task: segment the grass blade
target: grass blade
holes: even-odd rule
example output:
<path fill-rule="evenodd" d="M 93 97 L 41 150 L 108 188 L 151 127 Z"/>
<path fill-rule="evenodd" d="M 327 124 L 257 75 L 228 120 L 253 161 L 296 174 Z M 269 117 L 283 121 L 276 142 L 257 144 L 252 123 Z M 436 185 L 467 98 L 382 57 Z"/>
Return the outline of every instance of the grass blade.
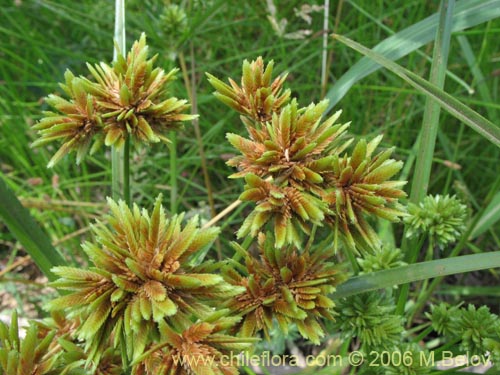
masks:
<path fill-rule="evenodd" d="M 497 223 L 500 219 L 500 191 L 494 197 L 490 203 L 486 208 L 481 218 L 477 223 L 472 232 L 469 238 L 473 239 L 480 235 Z"/>
<path fill-rule="evenodd" d="M 343 284 L 339 285 L 333 297 L 337 299 L 361 293 L 413 282 L 438 277 L 456 274 L 500 267 L 500 251 L 469 255 L 443 259 L 435 260 L 413 264 L 392 269 L 380 271 L 351 278 Z"/>
<path fill-rule="evenodd" d="M 403 79 L 420 92 L 430 97 L 436 101 L 446 110 L 452 115 L 467 125 L 494 144 L 500 148 L 500 128 L 458 100 L 424 79 L 402 67 L 378 53 L 373 51 L 346 37 L 334 34 L 334 38 L 345 44 L 351 48 L 367 56 L 394 73 Z"/>
<path fill-rule="evenodd" d="M 372 49 L 390 60 L 396 60 L 407 55 L 430 42 L 435 38 L 439 20 L 439 16 L 437 13 L 387 38 Z M 453 14 L 452 32 L 456 32 L 482 23 L 495 18 L 500 17 L 500 0 L 461 0 L 457 5 Z M 330 100 L 329 106 L 327 112 L 331 110 L 345 95 L 354 84 L 368 75 L 380 69 L 380 65 L 376 62 L 372 61 L 368 58 L 363 58 L 349 69 L 331 88 L 325 97 Z"/>
<path fill-rule="evenodd" d="M 27 209 L 23 207 L 13 192 L 7 186 L 3 178 L 0 176 L 0 195 L 2 198 L 2 204 L 0 204 L 0 217 L 5 223 L 10 231 L 14 236 L 23 246 L 26 251 L 31 257 L 43 273 L 52 281 L 58 278 L 49 270 L 55 266 L 61 266 L 66 265 L 65 261 L 52 245 L 50 240 L 33 218 Z"/>

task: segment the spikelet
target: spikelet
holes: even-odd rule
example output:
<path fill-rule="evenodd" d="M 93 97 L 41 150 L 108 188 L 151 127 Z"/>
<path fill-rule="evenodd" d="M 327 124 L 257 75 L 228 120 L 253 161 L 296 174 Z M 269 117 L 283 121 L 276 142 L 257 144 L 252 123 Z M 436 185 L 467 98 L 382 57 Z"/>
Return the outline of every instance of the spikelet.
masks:
<path fill-rule="evenodd" d="M 60 85 L 69 97 L 69 100 L 63 98 L 55 95 L 49 95 L 45 100 L 47 104 L 54 108 L 58 112 L 44 112 L 44 117 L 38 123 L 33 126 L 33 129 L 38 131 L 40 138 L 33 143 L 31 147 L 38 147 L 56 141 L 61 141 L 62 145 L 49 161 L 48 168 L 52 167 L 71 151 L 75 151 L 77 155 L 76 160 L 78 165 L 89 150 L 91 154 L 97 150 L 104 142 L 104 125 L 103 120 L 98 110 L 96 101 L 94 97 L 86 91 L 82 79 L 75 77 L 68 69 L 65 74 L 65 84 Z"/>
<path fill-rule="evenodd" d="M 0 320 L 0 374 L 9 375 L 22 375 L 26 374 L 35 375 L 40 375 L 56 373 L 60 373 L 60 361 L 61 352 L 51 352 L 50 346 L 55 336 L 55 331 L 45 330 L 40 330 L 36 324 L 32 323 L 26 330 L 24 338 L 20 337 L 18 322 L 17 312 L 13 311 L 11 318 L 11 324 L 8 326 Z"/>
<path fill-rule="evenodd" d="M 288 89 L 283 92 L 283 85 L 287 75 L 286 74 L 276 78 L 271 83 L 274 62 L 270 61 L 264 69 L 264 63 L 262 57 L 258 57 L 255 61 L 249 62 L 246 59 L 243 63 L 241 83 L 241 88 L 234 80 L 229 79 L 230 85 L 226 84 L 212 75 L 207 73 L 208 80 L 217 91 L 213 94 L 221 101 L 235 110 L 248 118 L 258 122 L 264 122 L 268 121 L 272 118 L 273 114 L 279 112 L 281 108 L 290 99 L 290 90 Z"/>

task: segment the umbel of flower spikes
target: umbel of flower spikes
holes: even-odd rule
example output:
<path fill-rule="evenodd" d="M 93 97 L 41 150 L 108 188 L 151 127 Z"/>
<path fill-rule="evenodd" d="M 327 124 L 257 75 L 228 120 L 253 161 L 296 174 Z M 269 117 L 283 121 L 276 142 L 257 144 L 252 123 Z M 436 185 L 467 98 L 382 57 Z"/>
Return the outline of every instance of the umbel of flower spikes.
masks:
<path fill-rule="evenodd" d="M 226 284 L 221 276 L 199 271 L 206 265 L 190 266 L 188 261 L 193 254 L 211 244 L 218 234 L 218 228 L 201 229 L 197 228 L 197 218 L 193 218 L 183 228 L 182 224 L 183 214 L 167 220 L 159 195 L 151 215 L 145 210 L 140 210 L 135 204 L 131 211 L 123 201 L 116 203 L 109 198 L 111 213 L 104 219 L 109 225 L 99 222 L 92 227 L 97 242 L 86 242 L 82 247 L 94 265 L 88 269 L 68 267 L 56 267 L 52 270 L 61 278 L 52 285 L 71 292 L 52 301 L 47 306 L 49 310 L 65 310 L 84 322 L 78 329 L 78 337 L 86 341 L 86 351 L 93 351 L 89 356 L 91 361 L 108 345 L 108 338 L 113 335 L 113 346 L 124 345 L 130 359 L 140 355 L 151 339 L 157 323 L 166 318 L 173 322 L 187 318 L 193 315 L 201 318 L 211 313 L 212 309 L 207 306 L 232 296 L 241 291 Z"/>
<path fill-rule="evenodd" d="M 274 113 L 278 113 L 282 107 L 286 104 L 290 97 L 290 90 L 288 89 L 283 92 L 283 84 L 286 79 L 286 74 L 276 78 L 272 82 L 272 74 L 274 62 L 270 61 L 264 69 L 263 57 L 258 57 L 255 61 L 249 62 L 246 59 L 243 64 L 241 83 L 241 87 L 233 80 L 229 78 L 230 86 L 208 73 L 207 74 L 209 81 L 216 90 L 214 94 L 217 98 L 244 116 L 258 122 L 265 122 L 270 120 Z"/>
<path fill-rule="evenodd" d="M 228 333 L 241 318 L 224 316 L 229 311 L 221 310 L 210 316 L 194 323 L 184 322 L 179 326 L 174 327 L 163 321 L 159 323 L 160 344 L 154 346 L 137 359 L 138 364 L 133 366 L 132 375 L 168 375 L 172 374 L 181 375 L 238 375 L 238 355 L 252 346 L 259 339 L 251 338 L 236 337 Z"/>
<path fill-rule="evenodd" d="M 418 235 L 424 233 L 428 234 L 437 245 L 442 248 L 451 243 L 457 241 L 465 229 L 465 224 L 467 217 L 467 208 L 456 196 L 428 195 L 423 201 L 418 204 L 410 203 L 408 207 L 409 216 L 404 220 L 408 226 L 407 236 L 409 237 Z"/>
<path fill-rule="evenodd" d="M 321 197 L 329 206 L 332 213 L 326 216 L 326 220 L 334 226 L 336 235 L 339 233 L 344 241 L 351 249 L 370 252 L 381 247 L 380 240 L 365 216 L 375 216 L 397 223 L 406 213 L 405 208 L 397 201 L 407 195 L 401 188 L 407 181 L 390 180 L 402 167 L 402 162 L 390 158 L 393 148 L 382 151 L 373 156 L 374 152 L 382 139 L 382 136 L 378 136 L 368 143 L 363 139 L 358 142 L 349 157 L 346 153 L 344 156 L 334 155 L 332 160 L 332 172 L 325 174 L 324 192 Z"/>
<path fill-rule="evenodd" d="M 167 132 L 181 127 L 183 121 L 192 120 L 195 116 L 182 113 L 189 107 L 186 100 L 181 100 L 167 95 L 167 83 L 175 78 L 176 68 L 167 73 L 162 69 L 154 66 L 157 55 L 149 60 L 145 34 L 142 34 L 140 40 L 135 42 L 126 58 L 121 53 L 111 67 L 103 62 L 94 66 L 86 64 L 94 81 L 81 77 L 76 77 L 68 70 L 65 75 L 66 85 L 61 85 L 69 99 L 51 95 L 46 100 L 49 105 L 55 108 L 58 112 L 44 112 L 45 117 L 33 127 L 41 137 L 32 146 L 40 146 L 55 141 L 61 141 L 62 145 L 47 165 L 51 167 L 70 151 L 77 151 L 77 163 L 88 151 L 95 152 L 101 145 L 122 147 L 128 137 L 136 144 L 149 143 L 163 141 L 168 143 Z"/>
<path fill-rule="evenodd" d="M 324 121 L 320 120 L 328 104 L 328 100 L 299 109 L 295 99 L 290 104 L 286 105 L 279 114 L 274 113 L 271 121 L 262 126 L 251 127 L 247 122 L 250 140 L 235 134 L 226 135 L 232 145 L 243 154 L 228 161 L 228 165 L 237 167 L 240 171 L 230 176 L 234 178 L 246 177 L 245 192 L 240 196 L 241 200 L 254 201 L 257 205 L 253 213 L 249 215 L 238 233 L 240 239 L 248 234 L 255 236 L 266 222 L 272 219 L 274 226 L 276 246 L 280 247 L 287 243 L 298 243 L 298 228 L 308 232 L 308 223 L 322 225 L 326 214 L 330 212 L 327 204 L 319 198 L 324 194 L 325 175 L 333 172 L 332 163 L 335 155 L 345 149 L 349 143 L 341 141 L 348 124 L 335 124 L 341 112 L 336 113 Z"/>
<path fill-rule="evenodd" d="M 222 272 L 226 281 L 235 286 L 244 287 L 246 291 L 232 298 L 225 305 L 236 313 L 243 316 L 243 320 L 237 327 L 241 336 L 253 336 L 262 329 L 268 338 L 269 332 L 273 325 L 273 318 L 277 321 L 281 330 L 286 333 L 290 324 L 295 323 L 302 336 L 317 344 L 324 335 L 324 331 L 319 320 L 323 318 L 334 321 L 334 302 L 327 296 L 335 291 L 335 286 L 345 279 L 339 267 L 333 263 L 331 257 L 333 253 L 329 244 L 323 243 L 313 250 L 307 249 L 301 252 L 294 246 L 286 246 L 281 249 L 274 247 L 274 240 L 271 235 L 265 235 L 261 233 L 258 239 L 259 257 L 255 257 L 237 244 L 233 244 L 235 249 L 244 257 L 246 263 L 243 274 L 230 267 L 225 267 Z"/>

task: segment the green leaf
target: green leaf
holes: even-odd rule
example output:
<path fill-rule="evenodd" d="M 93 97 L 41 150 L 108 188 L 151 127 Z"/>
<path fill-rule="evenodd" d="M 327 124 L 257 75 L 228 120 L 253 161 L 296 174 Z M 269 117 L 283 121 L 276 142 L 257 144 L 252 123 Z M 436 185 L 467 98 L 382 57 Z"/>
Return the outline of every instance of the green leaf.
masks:
<path fill-rule="evenodd" d="M 23 246 L 43 273 L 47 276 L 50 281 L 54 281 L 57 277 L 51 272 L 51 267 L 67 265 L 65 261 L 52 245 L 50 240 L 35 221 L 26 208 L 24 208 L 15 195 L 7 186 L 2 175 L 0 178 L 0 197 L 2 197 L 2 202 L 0 205 L 0 217 L 14 236 Z"/>
<path fill-rule="evenodd" d="M 456 274 L 494 268 L 500 268 L 500 251 L 462 256 L 417 263 L 387 270 L 367 274 L 351 278 L 346 282 L 338 286 L 336 292 L 331 296 L 335 299 L 341 298 L 357 294 L 409 283 L 416 281 Z"/>
<path fill-rule="evenodd" d="M 430 42 L 435 38 L 439 20 L 439 14 L 437 13 L 387 38 L 372 49 L 388 59 L 394 61 L 405 56 Z M 452 32 L 460 31 L 498 17 L 500 17 L 500 0 L 463 0 L 458 2 L 453 13 Z M 328 112 L 342 99 L 352 86 L 363 78 L 381 68 L 377 62 L 365 57 L 354 65 L 331 87 L 326 96 L 330 101 L 329 105 L 326 112 Z"/>
<path fill-rule="evenodd" d="M 473 239 L 480 235 L 490 228 L 500 220 L 500 192 L 498 192 L 486 208 L 482 216 L 477 223 L 474 228 L 469 238 Z"/>
<path fill-rule="evenodd" d="M 416 89 L 439 103 L 443 109 L 447 110 L 451 114 L 500 148 L 500 128 L 482 116 L 453 97 L 429 82 L 379 54 L 345 37 L 338 35 L 333 35 L 336 39 L 357 51 L 369 57 L 403 79 Z"/>

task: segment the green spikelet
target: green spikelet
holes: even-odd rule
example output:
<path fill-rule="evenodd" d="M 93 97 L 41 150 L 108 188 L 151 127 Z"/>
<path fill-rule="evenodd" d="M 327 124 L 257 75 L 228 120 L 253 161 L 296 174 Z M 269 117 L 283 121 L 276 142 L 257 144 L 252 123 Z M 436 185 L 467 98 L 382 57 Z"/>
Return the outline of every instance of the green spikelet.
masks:
<path fill-rule="evenodd" d="M 361 348 L 367 353 L 373 350 L 391 350 L 397 347 L 401 341 L 403 330 L 403 317 L 394 313 L 395 309 L 395 305 L 391 298 L 385 293 L 374 292 L 361 294 L 339 300 L 337 304 L 338 315 L 336 319 L 335 326 L 343 337 L 350 338 L 357 338 L 361 344 Z"/>
<path fill-rule="evenodd" d="M 407 234 L 409 237 L 419 235 L 424 233 L 431 237 L 436 244 L 442 249 L 449 244 L 457 241 L 465 229 L 467 216 L 467 208 L 456 196 L 448 196 L 437 195 L 435 196 L 428 196 L 419 204 L 409 204 L 408 208 L 409 216 L 405 218 L 405 222 L 408 226 Z"/>
<path fill-rule="evenodd" d="M 17 313 L 14 311 L 11 317 L 11 324 L 8 326 L 0 320 L 0 374 L 11 375 L 25 375 L 23 374 L 38 375 L 60 373 L 61 369 L 61 357 L 62 351 L 51 350 L 51 345 L 53 342 L 56 332 L 52 330 L 43 330 L 39 329 L 38 325 L 32 322 L 26 330 L 24 338 L 20 338 Z"/>
<path fill-rule="evenodd" d="M 376 250 L 374 254 L 368 254 L 363 258 L 357 258 L 357 261 L 360 266 L 362 270 L 361 274 L 365 273 L 369 273 L 378 271 L 388 269 L 399 267 L 406 265 L 406 263 L 402 260 L 403 256 L 400 249 L 388 246 L 384 246 L 380 249 Z"/>

